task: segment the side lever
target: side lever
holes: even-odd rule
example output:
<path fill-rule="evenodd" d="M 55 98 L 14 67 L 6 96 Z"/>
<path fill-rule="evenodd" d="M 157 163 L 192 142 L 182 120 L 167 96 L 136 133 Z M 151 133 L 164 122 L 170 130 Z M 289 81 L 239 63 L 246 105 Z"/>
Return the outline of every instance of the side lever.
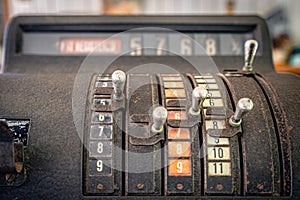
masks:
<path fill-rule="evenodd" d="M 153 110 L 152 115 L 153 122 L 151 125 L 150 123 L 148 127 L 142 126 L 138 126 L 132 127 L 131 132 L 131 135 L 129 137 L 129 142 L 133 145 L 138 145 L 147 146 L 156 144 L 161 141 L 164 140 L 164 134 L 162 134 L 164 129 L 164 125 L 165 125 L 168 114 L 167 110 L 164 107 L 160 106 L 158 107 L 157 107 Z M 133 133 L 138 133 L 138 134 L 147 132 L 151 131 L 151 133 L 149 136 L 148 134 L 141 137 L 137 137 L 133 135 L 132 134 Z"/>
<path fill-rule="evenodd" d="M 258 42 L 255 40 L 247 40 L 244 45 L 245 53 L 245 62 L 244 66 L 242 70 L 244 72 L 252 72 L 253 70 L 253 63 L 256 53 L 258 46 Z"/>
<path fill-rule="evenodd" d="M 114 90 L 113 97 L 114 100 L 123 100 L 124 96 L 124 94 L 123 94 L 126 78 L 126 73 L 120 70 L 117 70 L 113 72 L 112 77 L 112 81 Z"/>
<path fill-rule="evenodd" d="M 152 115 L 153 119 L 153 123 L 151 129 L 152 132 L 157 133 L 161 133 L 163 130 L 164 125 L 166 121 L 168 114 L 167 110 L 163 107 L 161 106 L 154 108 Z"/>
<path fill-rule="evenodd" d="M 247 98 L 243 98 L 239 100 L 236 106 L 236 110 L 234 114 L 229 118 L 229 123 L 232 127 L 236 127 L 240 126 L 242 121 L 242 117 L 247 113 L 253 109 L 253 103 L 251 99 Z"/>
<path fill-rule="evenodd" d="M 193 116 L 195 117 L 200 115 L 200 111 L 202 107 L 202 105 L 208 94 L 208 93 L 207 89 L 203 86 L 199 86 L 195 88 L 194 89 L 192 93 L 192 105 L 190 109 L 189 108 L 189 113 Z"/>

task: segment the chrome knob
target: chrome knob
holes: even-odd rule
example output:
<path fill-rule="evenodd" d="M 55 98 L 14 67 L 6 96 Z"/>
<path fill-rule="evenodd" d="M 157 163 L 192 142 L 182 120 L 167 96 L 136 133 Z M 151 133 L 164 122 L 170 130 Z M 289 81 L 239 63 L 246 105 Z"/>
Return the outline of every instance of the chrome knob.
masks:
<path fill-rule="evenodd" d="M 167 110 L 164 107 L 160 106 L 158 107 L 156 107 L 153 111 L 152 115 L 153 121 L 152 127 L 151 128 L 152 132 L 159 133 L 163 131 L 163 128 L 167 118 L 168 114 Z"/>
<path fill-rule="evenodd" d="M 244 66 L 242 70 L 245 72 L 252 72 L 253 70 L 253 63 L 257 50 L 258 46 L 258 42 L 255 40 L 247 40 L 244 45 L 245 51 L 245 62 Z"/>
<path fill-rule="evenodd" d="M 122 100 L 124 97 L 123 90 L 124 92 L 124 87 L 126 79 L 126 73 L 120 70 L 117 70 L 113 72 L 112 77 L 113 89 L 114 87 L 113 99 L 118 100 Z"/>
<path fill-rule="evenodd" d="M 240 126 L 240 125 L 242 121 L 242 117 L 247 113 L 253 109 L 253 103 L 251 99 L 247 98 L 243 98 L 239 100 L 236 106 L 236 110 L 234 114 L 230 117 L 229 122 L 229 123 L 232 127 L 236 127 Z"/>
<path fill-rule="evenodd" d="M 200 114 L 200 112 L 203 102 L 206 98 L 208 94 L 208 93 L 207 89 L 203 86 L 199 86 L 195 88 L 194 89 L 192 93 L 192 105 L 190 109 L 189 108 L 189 113 L 193 116 L 199 116 Z"/>

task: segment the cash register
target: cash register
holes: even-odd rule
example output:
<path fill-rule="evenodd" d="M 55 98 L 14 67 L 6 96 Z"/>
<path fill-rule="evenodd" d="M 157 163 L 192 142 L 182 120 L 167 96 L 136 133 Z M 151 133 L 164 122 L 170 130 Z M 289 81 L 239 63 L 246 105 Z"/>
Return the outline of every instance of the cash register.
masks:
<path fill-rule="evenodd" d="M 0 79 L 0 199 L 163 199 L 167 198 L 178 199 L 250 199 L 254 198 L 263 199 L 300 198 L 300 94 L 300 79 L 297 75 L 276 73 L 272 60 L 272 47 L 266 22 L 258 16 L 19 16 L 11 20 L 5 32 L 3 58 Z"/>

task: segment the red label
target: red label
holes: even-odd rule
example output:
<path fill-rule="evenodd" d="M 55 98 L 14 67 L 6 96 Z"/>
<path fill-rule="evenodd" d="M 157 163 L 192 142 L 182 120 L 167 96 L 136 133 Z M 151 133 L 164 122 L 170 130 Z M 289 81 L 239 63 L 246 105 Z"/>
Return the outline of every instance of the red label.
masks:
<path fill-rule="evenodd" d="M 120 39 L 94 38 L 95 39 L 89 38 L 68 38 L 66 39 L 62 39 L 59 44 L 59 49 L 60 53 L 69 54 L 86 54 L 94 52 L 94 53 L 101 54 L 119 54 L 121 51 L 121 43 Z"/>

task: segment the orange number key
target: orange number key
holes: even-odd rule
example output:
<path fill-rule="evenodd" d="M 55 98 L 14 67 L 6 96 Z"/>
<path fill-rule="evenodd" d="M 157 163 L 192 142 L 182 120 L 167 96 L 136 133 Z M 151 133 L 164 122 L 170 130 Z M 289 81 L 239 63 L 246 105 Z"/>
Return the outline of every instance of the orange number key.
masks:
<path fill-rule="evenodd" d="M 189 159 L 180 159 L 176 160 L 169 160 L 169 170 L 168 175 L 171 176 L 191 176 L 191 160 Z"/>

